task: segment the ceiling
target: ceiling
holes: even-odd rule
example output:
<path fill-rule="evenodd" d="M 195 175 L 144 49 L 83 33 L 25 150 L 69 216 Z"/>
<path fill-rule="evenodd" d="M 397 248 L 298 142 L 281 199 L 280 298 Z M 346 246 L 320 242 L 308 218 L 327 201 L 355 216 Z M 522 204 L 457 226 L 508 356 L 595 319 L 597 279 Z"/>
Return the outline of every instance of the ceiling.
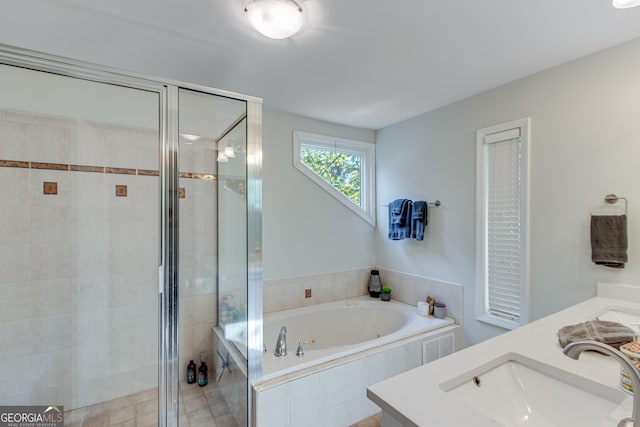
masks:
<path fill-rule="evenodd" d="M 640 9 L 615 10 L 608 0 L 474 0 L 451 1 L 417 0 L 300 0 L 308 14 L 308 23 L 301 33 L 288 40 L 270 40 L 253 31 L 242 17 L 242 0 L 4 0 L 0 4 L 0 43 L 37 50 L 146 74 L 201 84 L 263 98 L 265 108 L 360 127 L 377 129 L 531 74 L 640 36 Z"/>

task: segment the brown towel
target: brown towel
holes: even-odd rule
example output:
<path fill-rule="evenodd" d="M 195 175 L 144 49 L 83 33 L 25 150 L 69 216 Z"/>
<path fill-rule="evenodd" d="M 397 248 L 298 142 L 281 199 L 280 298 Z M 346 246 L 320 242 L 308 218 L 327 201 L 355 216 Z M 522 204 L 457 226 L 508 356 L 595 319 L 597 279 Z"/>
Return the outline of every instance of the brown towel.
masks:
<path fill-rule="evenodd" d="M 599 320 L 593 320 L 577 324 L 565 326 L 558 331 L 558 338 L 561 346 L 564 347 L 571 342 L 579 340 L 588 339 L 604 343 L 617 348 L 621 345 L 633 341 L 635 332 L 629 328 L 619 323 L 615 322 Z"/>
<path fill-rule="evenodd" d="M 627 219 L 626 215 L 591 215 L 591 233 L 592 261 L 596 264 L 614 268 L 624 268 L 624 265 L 627 261 Z"/>

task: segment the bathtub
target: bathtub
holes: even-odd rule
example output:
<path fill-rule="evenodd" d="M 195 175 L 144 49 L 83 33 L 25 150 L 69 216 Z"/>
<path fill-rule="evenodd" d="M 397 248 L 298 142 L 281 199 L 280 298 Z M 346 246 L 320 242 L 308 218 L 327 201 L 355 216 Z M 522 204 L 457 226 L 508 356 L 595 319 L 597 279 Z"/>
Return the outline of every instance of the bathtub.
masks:
<path fill-rule="evenodd" d="M 263 331 L 263 340 L 267 350 L 263 355 L 263 381 L 275 378 L 327 362 L 349 357 L 349 356 L 454 324 L 451 318 L 440 319 L 418 315 L 416 307 L 395 301 L 385 302 L 365 296 L 347 300 L 315 305 L 266 314 L 264 318 Z M 274 356 L 274 349 L 281 326 L 287 327 L 287 341 L 288 355 L 280 357 Z M 304 341 L 304 356 L 296 356 L 297 345 Z"/>

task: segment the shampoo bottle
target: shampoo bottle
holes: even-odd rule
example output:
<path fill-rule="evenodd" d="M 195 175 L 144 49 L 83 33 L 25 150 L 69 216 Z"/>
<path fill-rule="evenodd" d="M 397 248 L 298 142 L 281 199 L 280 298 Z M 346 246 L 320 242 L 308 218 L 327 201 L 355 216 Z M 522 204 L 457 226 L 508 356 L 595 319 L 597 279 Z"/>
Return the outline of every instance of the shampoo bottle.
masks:
<path fill-rule="evenodd" d="M 187 384 L 191 384 L 195 383 L 196 379 L 196 365 L 193 360 L 190 360 L 190 361 L 187 367 Z"/>
<path fill-rule="evenodd" d="M 203 352 L 201 353 L 200 354 L 200 360 L 201 364 L 199 368 L 198 369 L 198 385 L 202 387 L 208 384 L 208 369 L 206 364 L 206 360 L 207 354 Z"/>
<path fill-rule="evenodd" d="M 198 369 L 198 385 L 201 387 L 206 386 L 208 382 L 208 369 L 205 362 L 202 362 L 199 368 Z"/>

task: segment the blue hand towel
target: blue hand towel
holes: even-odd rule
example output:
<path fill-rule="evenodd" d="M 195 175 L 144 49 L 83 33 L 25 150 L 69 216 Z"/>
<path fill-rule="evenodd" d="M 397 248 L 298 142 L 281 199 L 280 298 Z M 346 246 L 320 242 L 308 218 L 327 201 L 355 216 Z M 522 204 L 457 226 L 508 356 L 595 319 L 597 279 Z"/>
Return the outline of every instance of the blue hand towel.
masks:
<path fill-rule="evenodd" d="M 400 240 L 411 237 L 411 213 L 412 212 L 411 205 L 412 204 L 411 200 L 405 199 L 397 199 L 389 204 L 389 229 L 388 238 L 392 240 Z"/>
<path fill-rule="evenodd" d="M 427 202 L 423 201 L 417 201 L 412 203 L 412 212 L 411 237 L 417 240 L 422 241 L 424 238 L 424 234 L 425 228 L 427 224 Z"/>

